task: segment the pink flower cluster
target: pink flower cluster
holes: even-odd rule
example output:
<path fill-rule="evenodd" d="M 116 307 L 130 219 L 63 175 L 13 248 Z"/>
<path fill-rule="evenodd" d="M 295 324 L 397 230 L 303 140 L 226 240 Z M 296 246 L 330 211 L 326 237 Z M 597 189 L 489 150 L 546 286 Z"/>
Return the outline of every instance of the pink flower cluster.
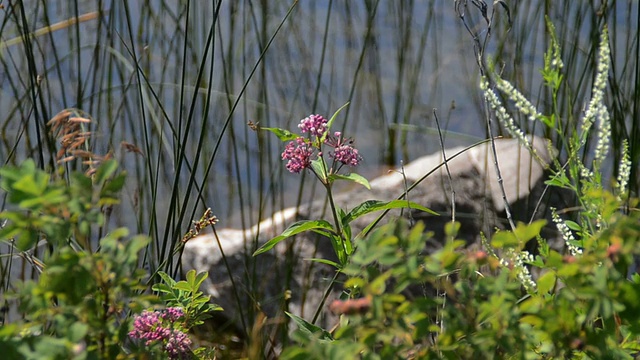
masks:
<path fill-rule="evenodd" d="M 298 126 L 302 133 L 308 133 L 313 136 L 314 135 L 318 137 L 318 138 L 322 137 L 327 130 L 327 126 L 328 120 L 321 115 L 315 114 L 316 115 L 311 115 L 302 120 Z"/>
<path fill-rule="evenodd" d="M 163 311 L 161 315 L 162 319 L 168 320 L 169 321 L 173 323 L 180 319 L 184 317 L 184 313 L 182 308 L 178 307 L 169 307 Z"/>
<path fill-rule="evenodd" d="M 343 138 L 341 132 L 335 132 L 333 137 L 329 137 L 326 142 L 327 145 L 334 147 L 334 151 L 329 155 L 337 161 L 343 164 L 354 167 L 358 165 L 362 159 L 357 150 L 352 145 L 354 140 L 350 138 L 346 139 Z"/>
<path fill-rule="evenodd" d="M 298 173 L 311 165 L 311 157 L 313 154 L 313 149 L 302 137 L 298 137 L 295 141 L 292 141 L 287 144 L 282 155 L 282 160 L 288 160 L 286 167 L 291 173 Z"/>
<path fill-rule="evenodd" d="M 286 168 L 292 173 L 299 173 L 310 166 L 315 149 L 321 146 L 318 140 L 317 144 L 311 140 L 299 137 L 285 145 L 285 149 L 281 156 L 283 160 L 287 161 Z M 357 150 L 353 146 L 353 139 L 344 139 L 340 132 L 335 132 L 333 136 L 329 136 L 324 140 L 324 144 L 335 149 L 329 155 L 338 163 L 350 166 L 357 166 L 362 159 Z M 315 114 L 302 119 L 298 126 L 302 133 L 308 133 L 312 136 L 316 136 L 319 141 L 328 130 L 327 125 L 328 121 L 323 116 Z"/>
<path fill-rule="evenodd" d="M 190 347 L 192 342 L 186 333 L 179 329 L 174 328 L 174 324 L 184 316 L 183 310 L 178 307 L 173 307 L 160 311 L 144 311 L 139 315 L 134 315 L 134 329 L 128 333 L 132 339 L 144 340 L 144 344 L 148 346 L 159 342 L 164 344 L 164 349 L 168 354 L 170 359 L 187 359 L 191 358 L 191 352 Z"/>

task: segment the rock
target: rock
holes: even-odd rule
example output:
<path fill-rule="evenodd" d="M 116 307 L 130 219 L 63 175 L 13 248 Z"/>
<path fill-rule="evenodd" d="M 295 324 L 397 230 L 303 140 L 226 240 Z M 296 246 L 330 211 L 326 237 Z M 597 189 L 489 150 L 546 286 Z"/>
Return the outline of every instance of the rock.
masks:
<path fill-rule="evenodd" d="M 325 292 L 332 293 L 327 300 L 327 304 L 337 295 L 328 287 L 336 272 L 330 266 L 302 259 L 317 258 L 336 260 L 329 240 L 312 233 L 304 233 L 291 240 L 284 241 L 268 252 L 252 258 L 252 252 L 296 220 L 325 218 L 330 221 L 324 201 L 318 201 L 299 208 L 287 208 L 247 230 L 220 229 L 211 234 L 198 236 L 186 244 L 182 258 L 183 270 L 208 271 L 210 276 L 202 290 L 212 296 L 212 301 L 224 307 L 222 315 L 229 325 L 243 329 L 250 329 L 258 312 L 265 312 L 270 324 L 286 324 L 289 320 L 283 314 L 284 309 L 309 321 L 314 319 L 316 310 L 321 309 L 315 322 L 326 329 L 336 324 L 323 302 Z M 455 193 L 455 217 L 461 224 L 460 238 L 473 245 L 478 242 L 480 231 L 491 234 L 496 227 L 504 228 L 505 198 L 517 220 L 528 221 L 539 198 L 542 194 L 545 169 L 556 155 L 554 150 L 549 151 L 547 140 L 532 136 L 531 141 L 535 154 L 512 139 L 494 141 L 504 186 L 504 195 L 500 187 L 493 160 L 491 144 L 488 142 L 466 151 L 462 148 L 445 149 L 451 180 L 442 164 L 442 152 L 422 157 L 391 173 L 372 180 L 370 190 L 362 188 L 335 195 L 337 206 L 348 209 L 368 199 L 392 200 L 402 195 L 405 189 L 403 172 L 408 185 L 421 181 L 409 192 L 408 199 L 441 213 L 437 216 L 417 211 L 392 211 L 384 219 L 410 214 L 414 220 L 425 220 L 428 230 L 435 233 L 433 241 L 425 245 L 430 252 L 442 245 L 444 224 L 452 220 L 452 188 Z M 375 212 L 352 222 L 353 234 L 357 234 L 380 215 Z M 533 194 L 533 201 L 527 200 Z"/>

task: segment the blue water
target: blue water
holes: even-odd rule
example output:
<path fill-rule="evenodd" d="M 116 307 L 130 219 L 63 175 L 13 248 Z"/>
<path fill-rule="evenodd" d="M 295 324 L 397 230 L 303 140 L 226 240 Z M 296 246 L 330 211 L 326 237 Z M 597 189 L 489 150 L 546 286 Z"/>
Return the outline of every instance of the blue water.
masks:
<path fill-rule="evenodd" d="M 230 227 L 253 223 L 261 195 L 266 213 L 294 203 L 301 177 L 282 172 L 281 144 L 268 135 L 260 146 L 256 134 L 245 125 L 249 120 L 264 126 L 294 128 L 298 120 L 313 112 L 328 116 L 349 100 L 351 104 L 335 124 L 355 139 L 365 160 L 358 172 L 370 177 L 384 172 L 386 159 L 394 165 L 439 150 L 434 108 L 445 132 L 446 146 L 468 144 L 487 135 L 478 83 L 479 76 L 472 40 L 454 10 L 453 1 L 300 1 L 271 44 L 264 59 L 242 93 L 242 89 L 265 46 L 288 11 L 291 1 L 267 1 L 265 7 L 254 1 L 223 1 L 215 24 L 213 48 L 206 51 L 207 36 L 214 19 L 214 2 L 192 2 L 189 10 L 174 1 L 127 2 L 128 14 L 122 2 L 111 2 L 81 1 L 77 9 L 59 0 L 29 7 L 26 14 L 31 30 L 66 19 L 101 10 L 99 18 L 81 23 L 78 29 L 70 26 L 36 38 L 34 63 L 43 80 L 44 103 L 31 103 L 27 60 L 22 43 L 0 49 L 4 62 L 0 71 L 2 141 L 0 160 L 8 162 L 12 144 L 20 143 L 12 159 L 21 160 L 36 153 L 34 124 L 67 107 L 79 107 L 94 116 L 94 152 L 114 152 L 130 175 L 124 203 L 111 221 L 133 227 L 139 232 L 149 232 L 149 222 L 131 224 L 137 208 L 138 189 L 153 186 L 143 174 L 145 159 L 121 152 L 120 141 L 137 144 L 158 167 L 159 219 L 164 220 L 176 169 L 176 144 L 188 132 L 187 158 L 194 160 L 199 136 L 204 132 L 206 139 L 196 173 L 198 184 L 205 187 L 204 202 Z M 506 12 L 498 10 L 486 51 L 489 56 L 500 54 L 505 76 L 513 81 L 530 97 L 537 98 L 542 88 L 538 73 L 547 44 L 542 40 L 545 29 L 537 1 L 508 1 L 514 23 L 508 31 Z M 586 2 L 548 2 L 553 21 L 578 65 L 587 61 L 593 22 L 598 23 L 598 11 Z M 621 67 L 630 55 L 629 32 L 637 28 L 638 1 L 618 1 L 605 18 L 611 28 L 614 63 Z M 8 11 L 3 14 L 2 42 L 18 36 L 16 17 Z M 470 5 L 467 19 L 482 38 L 486 35 L 486 23 Z M 139 58 L 144 92 L 140 92 L 132 52 Z M 227 128 L 223 126 L 237 97 L 242 96 Z M 396 145 L 389 149 L 389 129 L 395 129 Z M 208 85 L 212 90 L 209 111 L 204 113 Z M 179 180 L 185 185 L 190 173 L 183 166 Z M 530 131 L 539 132 L 542 127 L 522 122 Z M 196 79 L 201 62 L 205 73 L 198 84 Z M 186 129 L 187 115 L 193 110 L 192 124 Z M 213 168 L 205 179 L 204 169 L 211 161 Z M 186 85 L 182 106 L 180 89 L 182 82 Z M 151 136 L 147 149 L 143 129 Z M 182 129 L 174 135 L 169 124 Z M 567 68 L 567 77 L 578 74 Z"/>

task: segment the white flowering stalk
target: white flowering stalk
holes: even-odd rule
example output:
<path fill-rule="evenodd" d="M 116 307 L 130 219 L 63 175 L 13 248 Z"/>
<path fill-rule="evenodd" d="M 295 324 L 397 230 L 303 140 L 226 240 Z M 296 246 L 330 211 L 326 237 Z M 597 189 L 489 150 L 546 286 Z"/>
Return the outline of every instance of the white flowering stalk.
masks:
<path fill-rule="evenodd" d="M 507 112 L 498 97 L 493 90 L 489 88 L 489 84 L 485 76 L 481 79 L 480 88 L 483 90 L 486 101 L 494 111 L 498 120 L 512 137 L 517 138 L 520 142 L 528 148 L 532 148 L 530 143 L 522 130 L 517 127 L 513 119 Z"/>
<path fill-rule="evenodd" d="M 500 259 L 500 264 L 505 267 L 512 268 L 515 273 L 517 278 L 526 290 L 528 292 L 535 292 L 537 285 L 533 280 L 528 268 L 525 265 L 525 263 L 534 261 L 533 255 L 532 255 L 527 251 L 523 251 L 517 252 L 512 249 L 508 249 L 504 258 Z"/>
<path fill-rule="evenodd" d="M 624 138 L 623 145 L 622 154 L 619 167 L 617 180 L 615 186 L 616 192 L 619 200 L 621 200 L 628 191 L 628 184 L 631 171 L 631 162 L 629 154 L 629 150 L 628 141 Z"/>
<path fill-rule="evenodd" d="M 580 170 L 580 175 L 583 180 L 585 180 L 590 183 L 594 183 L 594 175 L 593 171 L 586 167 L 585 166 L 585 165 L 580 162 L 577 163 L 577 164 Z"/>
<path fill-rule="evenodd" d="M 497 84 L 498 89 L 507 96 L 510 100 L 514 101 L 516 107 L 523 115 L 527 116 L 530 121 L 534 121 L 542 116 L 537 110 L 535 106 L 520 92 L 509 82 L 502 79 L 498 79 Z"/>
<path fill-rule="evenodd" d="M 602 32 L 599 50 L 598 61 L 596 76 L 593 86 L 592 92 L 592 96 L 584 116 L 582 127 L 583 134 L 587 133 L 594 122 L 596 118 L 600 118 L 605 113 L 608 118 L 608 113 L 604 104 L 604 90 L 607 84 L 608 73 L 610 66 L 610 49 L 608 43 L 608 32 L 606 26 Z M 586 142 L 586 136 L 582 138 Z"/>
<path fill-rule="evenodd" d="M 490 244 L 484 233 L 485 232 L 480 232 L 481 241 L 482 247 L 486 250 L 488 254 L 497 259 L 499 259 L 499 258 L 492 246 Z"/>
<path fill-rule="evenodd" d="M 595 151 L 594 168 L 599 168 L 600 164 L 604 161 L 609 151 L 610 142 L 611 134 L 611 128 L 610 117 L 607 109 L 604 104 L 600 104 L 597 108 L 597 117 L 599 121 L 599 127 L 597 143 Z"/>
<path fill-rule="evenodd" d="M 561 58 L 561 49 L 557 40 L 555 27 L 549 18 L 545 18 L 546 22 L 551 38 L 551 43 L 552 49 L 548 56 L 545 56 L 545 62 L 546 68 L 551 68 L 562 69 L 564 66 L 563 62 Z"/>
<path fill-rule="evenodd" d="M 555 208 L 551 208 L 552 215 L 552 219 L 561 234 L 564 241 L 568 249 L 570 254 L 574 256 L 578 256 L 582 254 L 582 249 L 574 245 L 575 239 L 571 231 L 565 222 L 561 219 L 557 213 Z"/>

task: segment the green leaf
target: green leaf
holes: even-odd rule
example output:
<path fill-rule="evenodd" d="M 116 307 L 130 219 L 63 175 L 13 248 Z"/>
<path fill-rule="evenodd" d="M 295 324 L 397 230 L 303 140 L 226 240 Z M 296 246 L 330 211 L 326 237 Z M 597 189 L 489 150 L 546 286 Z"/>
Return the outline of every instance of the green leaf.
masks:
<path fill-rule="evenodd" d="M 367 179 L 360 175 L 355 173 L 351 173 L 351 174 L 344 175 L 340 174 L 331 174 L 329 177 L 330 180 L 345 180 L 352 181 L 354 182 L 362 185 L 368 189 L 370 189 L 370 185 Z"/>
<path fill-rule="evenodd" d="M 15 226 L 12 224 L 8 224 L 1 228 L 0 229 L 0 241 L 5 240 L 9 240 L 19 235 L 22 231 L 19 226 Z M 1 216 L 0 216 L 0 220 L 3 217 Z M 0 215 L 3 215 L 2 214 L 1 212 Z"/>
<path fill-rule="evenodd" d="M 284 129 L 278 128 L 273 128 L 263 127 L 260 129 L 269 131 L 273 133 L 283 142 L 294 140 L 300 136 L 289 131 Z"/>
<path fill-rule="evenodd" d="M 16 236 L 16 240 L 15 244 L 17 249 L 20 251 L 26 251 L 32 248 L 37 244 L 39 236 L 38 237 L 38 232 L 30 228 L 22 230 L 20 234 Z"/>
<path fill-rule="evenodd" d="M 491 240 L 491 245 L 497 248 L 517 248 L 521 246 L 538 235 L 539 235 L 541 230 L 546 224 L 546 220 L 542 219 L 534 222 L 530 224 L 518 223 L 514 231 L 500 231 L 495 234 Z"/>
<path fill-rule="evenodd" d="M 176 281 L 166 273 L 162 271 L 158 271 L 158 273 L 157 273 L 167 285 L 171 287 L 175 285 L 176 283 Z"/>
<path fill-rule="evenodd" d="M 208 272 L 205 271 L 205 272 L 198 273 L 194 280 L 195 281 L 191 284 L 195 292 L 196 291 L 200 288 L 201 285 L 208 276 Z"/>
<path fill-rule="evenodd" d="M 542 219 L 543 220 L 538 220 L 530 224 L 518 223 L 515 230 L 515 234 L 518 239 L 523 243 L 528 241 L 539 235 L 542 229 L 546 224 L 546 220 Z"/>
<path fill-rule="evenodd" d="M 383 201 L 377 200 L 368 200 L 357 206 L 348 213 L 343 220 L 343 224 L 345 225 L 358 218 L 367 214 L 378 211 L 399 208 L 408 208 L 420 210 L 434 215 L 438 215 L 437 213 L 417 203 L 404 200 Z"/>
<path fill-rule="evenodd" d="M 188 282 L 184 281 L 179 281 L 172 287 L 177 290 L 181 290 L 189 293 L 192 292 L 192 288 Z"/>
<path fill-rule="evenodd" d="M 44 173 L 40 173 L 36 171 L 34 174 L 27 174 L 16 181 L 12 185 L 13 189 L 29 195 L 38 196 L 42 194 L 45 190 L 49 181 L 49 175 Z"/>
<path fill-rule="evenodd" d="M 155 284 L 152 286 L 152 290 L 159 292 L 166 293 L 173 293 L 172 288 L 165 284 L 157 283 L 159 284 Z"/>
<path fill-rule="evenodd" d="M 327 130 L 320 140 L 322 144 L 323 143 L 324 143 L 330 132 L 331 127 L 337 116 L 342 110 L 350 104 L 351 103 L 347 102 L 337 110 L 336 111 L 329 120 L 327 124 Z"/>
<path fill-rule="evenodd" d="M 500 231 L 495 233 L 491 240 L 491 246 L 498 249 L 507 248 L 515 248 L 519 246 L 520 242 L 513 232 L 509 231 Z"/>
<path fill-rule="evenodd" d="M 338 269 L 342 268 L 341 267 L 339 264 L 333 261 L 321 258 L 305 258 L 304 260 L 320 263 L 324 264 L 329 265 Z"/>
<path fill-rule="evenodd" d="M 573 221 L 569 220 L 564 220 L 565 223 L 569 229 L 576 231 L 581 231 L 582 229 L 582 227 L 577 223 Z"/>
<path fill-rule="evenodd" d="M 320 178 L 323 183 L 326 183 L 331 178 L 328 178 L 325 166 L 325 164 L 322 158 L 317 158 L 311 161 L 311 166 L 316 175 Z"/>
<path fill-rule="evenodd" d="M 96 184 L 102 184 L 110 177 L 114 174 L 118 167 L 117 161 L 112 159 L 105 161 L 100 165 L 95 174 L 94 180 Z"/>
<path fill-rule="evenodd" d="M 85 336 L 89 330 L 89 326 L 87 324 L 79 322 L 74 322 L 76 323 L 71 324 L 68 330 L 67 338 L 71 341 L 75 343 L 79 343 Z"/>
<path fill-rule="evenodd" d="M 186 282 L 190 284 L 194 284 L 195 283 L 196 273 L 195 269 L 191 269 L 193 270 L 188 271 L 186 275 Z"/>
<path fill-rule="evenodd" d="M 553 288 L 556 283 L 556 276 L 555 272 L 551 271 L 549 271 L 544 274 L 537 280 L 537 284 L 538 292 L 539 294 L 543 294 L 547 293 Z"/>
<path fill-rule="evenodd" d="M 110 181 L 105 185 L 101 192 L 101 196 L 106 196 L 116 194 L 124 187 L 126 176 L 126 172 L 122 172 L 116 176 Z"/>
<path fill-rule="evenodd" d="M 333 338 L 330 333 L 319 327 L 315 325 L 310 323 L 304 319 L 298 316 L 291 313 L 285 311 L 285 314 L 291 318 L 296 324 L 300 330 L 308 334 L 321 334 L 320 337 L 321 340 L 327 340 L 331 341 Z"/>
<path fill-rule="evenodd" d="M 268 241 L 261 247 L 253 253 L 253 257 L 267 251 L 274 247 L 275 245 L 289 237 L 293 236 L 302 232 L 311 230 L 320 229 L 328 230 L 333 231 L 333 228 L 330 223 L 324 220 L 303 220 L 295 223 L 290 226 L 280 235 Z"/>

